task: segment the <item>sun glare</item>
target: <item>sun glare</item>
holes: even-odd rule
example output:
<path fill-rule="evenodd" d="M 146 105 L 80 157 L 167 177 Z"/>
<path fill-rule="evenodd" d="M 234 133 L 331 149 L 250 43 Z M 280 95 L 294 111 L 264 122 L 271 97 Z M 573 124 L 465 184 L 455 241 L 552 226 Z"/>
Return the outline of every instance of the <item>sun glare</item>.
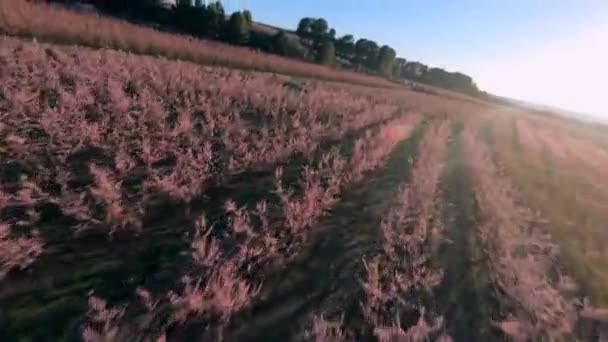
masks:
<path fill-rule="evenodd" d="M 509 56 L 489 62 L 480 68 L 478 79 L 481 87 L 491 92 L 507 96 L 554 106 L 569 110 L 591 114 L 608 118 L 608 110 L 605 103 L 603 94 L 605 87 L 603 83 L 608 77 L 608 47 L 606 43 L 608 39 L 608 25 L 602 24 L 552 42 L 531 51 L 519 51 Z"/>

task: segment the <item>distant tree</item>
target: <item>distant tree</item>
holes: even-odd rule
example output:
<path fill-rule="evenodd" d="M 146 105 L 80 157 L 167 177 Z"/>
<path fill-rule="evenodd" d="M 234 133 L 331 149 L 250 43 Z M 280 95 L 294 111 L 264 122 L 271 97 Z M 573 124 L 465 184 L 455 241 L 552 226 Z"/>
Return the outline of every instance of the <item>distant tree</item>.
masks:
<path fill-rule="evenodd" d="M 302 59 L 306 59 L 307 49 L 300 45 L 298 41 L 294 39 L 290 39 L 288 35 L 283 31 L 281 30 L 273 36 L 272 41 L 272 47 L 273 52 L 277 54 L 294 58 Z"/>
<path fill-rule="evenodd" d="M 160 22 L 163 16 L 159 13 L 165 9 L 161 7 L 163 3 L 162 0 L 141 0 L 137 1 L 119 0 L 91 0 L 85 1 L 65 0 L 61 1 L 55 0 L 48 0 L 44 2 L 53 2 L 76 3 L 80 2 L 85 3 L 91 3 L 101 10 L 109 14 L 123 16 L 125 16 L 131 19 L 142 20 L 149 22 Z"/>
<path fill-rule="evenodd" d="M 325 40 L 322 44 L 319 50 L 318 54 L 317 59 L 320 64 L 327 65 L 333 65 L 335 58 L 335 47 L 332 41 L 330 40 Z"/>
<path fill-rule="evenodd" d="M 298 35 L 302 37 L 308 37 L 311 35 L 313 22 L 315 22 L 315 19 L 307 17 L 301 19 L 298 25 L 297 32 Z"/>
<path fill-rule="evenodd" d="M 396 58 L 394 63 L 393 64 L 392 77 L 398 79 L 400 79 L 405 77 L 405 72 L 404 68 L 407 62 L 406 59 L 402 58 Z"/>
<path fill-rule="evenodd" d="M 366 56 L 367 55 L 366 50 L 366 44 L 367 40 L 363 38 L 357 40 L 355 46 L 355 63 L 357 64 L 357 68 L 359 69 L 364 65 Z"/>
<path fill-rule="evenodd" d="M 183 7 L 181 8 L 188 7 L 192 7 L 192 2 L 189 0 L 177 0 L 176 3 L 177 7 Z"/>
<path fill-rule="evenodd" d="M 314 20 L 311 25 L 311 32 L 314 38 L 317 39 L 325 38 L 327 36 L 329 27 L 328 23 L 325 19 L 321 18 Z"/>
<path fill-rule="evenodd" d="M 348 34 L 343 36 L 338 39 L 341 43 L 348 44 L 350 44 L 354 46 L 355 43 L 354 36 L 350 34 Z"/>
<path fill-rule="evenodd" d="M 362 38 L 358 40 L 355 44 L 355 55 L 356 53 L 355 62 L 360 70 L 361 67 L 365 67 L 370 70 L 376 70 L 379 48 L 376 42 Z"/>
<path fill-rule="evenodd" d="M 211 2 L 207 7 L 207 8 L 209 11 L 213 11 L 217 13 L 225 14 L 225 10 L 221 1 L 218 0 L 218 1 Z"/>
<path fill-rule="evenodd" d="M 245 16 L 242 12 L 234 12 L 230 17 L 227 26 L 227 30 L 226 30 L 228 41 L 234 44 L 245 45 L 249 42 L 250 34 L 250 27 L 248 22 Z"/>
<path fill-rule="evenodd" d="M 367 60 L 370 68 L 372 68 L 378 57 L 380 47 L 379 46 L 376 42 L 369 40 L 366 45 L 367 47 Z"/>
<path fill-rule="evenodd" d="M 477 93 L 479 90 L 477 86 L 471 77 L 462 73 L 458 72 L 454 72 L 449 74 L 454 83 L 456 89 L 460 91 L 471 93 Z"/>
<path fill-rule="evenodd" d="M 355 54 L 355 43 L 353 35 L 345 35 L 336 40 L 336 48 L 337 54 L 344 58 L 353 59 Z"/>
<path fill-rule="evenodd" d="M 220 1 L 216 1 L 209 4 L 206 9 L 207 19 L 207 35 L 213 38 L 218 38 L 222 33 L 222 28 L 224 27 L 225 19 L 225 11 L 223 6 Z"/>
<path fill-rule="evenodd" d="M 157 1 L 149 0 L 132 1 L 122 0 L 94 0 L 93 3 L 96 7 L 104 11 L 106 11 L 112 14 L 124 14 L 133 15 L 138 13 L 136 12 L 143 9 L 147 9 L 152 6 L 158 5 Z M 68 3 L 73 1 L 59 1 Z"/>
<path fill-rule="evenodd" d="M 288 48 L 289 43 L 288 38 L 284 31 L 281 30 L 273 36 L 273 52 L 280 55 L 287 56 L 289 47 Z"/>
<path fill-rule="evenodd" d="M 334 40 L 335 40 L 336 34 L 336 30 L 334 28 L 330 28 L 332 29 L 329 29 L 328 35 L 329 39 Z"/>
<path fill-rule="evenodd" d="M 376 70 L 379 74 L 387 77 L 391 76 L 393 64 L 395 60 L 396 56 L 396 51 L 387 45 L 383 45 L 379 50 L 377 61 Z"/>
<path fill-rule="evenodd" d="M 253 21 L 252 18 L 252 13 L 248 10 L 244 10 L 243 12 L 243 16 L 244 16 L 248 24 L 251 25 Z"/>
<path fill-rule="evenodd" d="M 422 75 L 421 80 L 423 82 L 441 87 L 446 87 L 448 74 L 444 69 L 438 68 L 430 68 Z"/>
<path fill-rule="evenodd" d="M 478 92 L 477 87 L 470 76 L 457 72 L 449 72 L 440 68 L 430 68 L 424 73 L 420 79 L 420 81 L 437 86 L 466 93 L 474 94 Z"/>
<path fill-rule="evenodd" d="M 418 80 L 427 72 L 428 68 L 428 66 L 419 62 L 411 61 L 413 62 L 406 62 L 404 69 L 405 77 L 411 79 Z"/>
<path fill-rule="evenodd" d="M 191 2 L 187 1 L 180 1 L 176 9 L 172 11 L 169 23 L 172 26 L 183 32 L 197 36 L 208 34 L 209 18 L 208 12 L 203 8 L 199 8 L 191 6 Z"/>
<path fill-rule="evenodd" d="M 330 29 L 327 21 L 322 18 L 311 18 L 307 17 L 301 19 L 298 25 L 297 33 L 303 43 L 314 51 L 318 57 L 320 50 L 327 40 L 335 40 L 336 29 Z"/>

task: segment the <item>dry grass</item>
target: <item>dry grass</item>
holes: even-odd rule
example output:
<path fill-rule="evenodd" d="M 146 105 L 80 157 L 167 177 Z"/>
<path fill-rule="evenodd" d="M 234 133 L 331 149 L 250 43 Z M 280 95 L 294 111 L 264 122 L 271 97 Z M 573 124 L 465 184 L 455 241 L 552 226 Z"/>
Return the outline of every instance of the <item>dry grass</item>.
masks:
<path fill-rule="evenodd" d="M 383 236 L 383 254 L 371 260 L 364 261 L 366 270 L 366 278 L 361 282 L 365 294 L 361 304 L 362 311 L 375 336 L 381 341 L 425 341 L 432 335 L 442 330 L 442 317 L 433 318 L 425 313 L 425 309 L 416 299 L 422 292 L 429 291 L 440 283 L 442 272 L 430 265 L 432 252 L 429 244 L 438 237 L 443 228 L 437 218 L 438 185 L 447 151 L 446 143 L 449 132 L 449 124 L 445 121 L 430 128 L 423 138 L 418 153 L 419 157 L 412 170 L 411 182 L 402 184 L 393 207 L 381 224 Z M 401 322 L 406 315 L 419 315 L 418 323 L 412 326 L 401 327 Z M 445 340 L 449 339 L 445 336 L 441 336 Z"/>
<path fill-rule="evenodd" d="M 309 331 L 307 331 L 306 337 L 315 342 L 341 342 L 347 340 L 342 328 L 342 320 L 338 321 L 331 321 L 327 320 L 321 315 L 319 316 L 314 316 L 312 322 L 312 326 Z"/>
<path fill-rule="evenodd" d="M 539 219 L 534 216 L 530 210 L 516 203 L 516 194 L 514 188 L 499 174 L 486 148 L 471 131 L 467 130 L 463 133 L 464 149 L 467 159 L 467 165 L 483 221 L 478 228 L 480 237 L 490 257 L 491 267 L 496 278 L 495 282 L 517 305 L 520 312 L 515 312 L 516 322 L 502 323 L 503 331 L 515 339 L 535 339 L 547 338 L 551 340 L 572 338 L 576 318 L 571 301 L 567 300 L 558 290 L 560 284 L 572 284 L 571 280 L 562 274 L 558 281 L 552 281 L 548 278 L 553 272 L 558 253 L 558 248 L 545 233 L 537 227 Z"/>
<path fill-rule="evenodd" d="M 597 134 L 596 130 L 591 130 L 585 135 L 582 127 L 574 123 L 569 126 L 561 121 L 541 119 L 519 113 L 500 113 L 504 116 L 494 127 L 494 151 L 500 164 L 513 179 L 527 203 L 533 208 L 538 210 L 551 223 L 547 230 L 561 247 L 562 260 L 592 298 L 600 305 L 608 303 L 608 262 L 608 235 L 605 229 L 605 224 L 608 220 L 608 189 L 606 185 L 606 170 L 601 167 L 606 164 L 606 152 L 602 145 L 602 139 L 608 139 Z"/>
<path fill-rule="evenodd" d="M 406 342 L 435 340 L 448 342 L 452 339 L 443 332 L 443 319 L 426 312 L 424 305 L 417 300 L 422 293 L 431 291 L 441 280 L 442 272 L 431 266 L 431 243 L 439 237 L 443 227 L 437 219 L 438 185 L 447 151 L 447 139 L 449 132 L 449 122 L 443 121 L 432 126 L 425 135 L 419 147 L 419 157 L 414 166 L 410 182 L 401 184 L 395 202 L 380 226 L 383 236 L 383 254 L 363 262 L 366 272 L 361 284 L 364 295 L 360 305 L 361 311 L 370 329 L 367 334 L 382 342 L 390 342 L 401 341 Z M 351 333 L 344 331 L 342 321 L 327 321 L 321 316 L 313 316 L 312 326 L 307 332 L 306 336 L 315 341 L 343 341 Z M 401 322 L 415 315 L 419 319 L 413 324 L 403 327 Z"/>
<path fill-rule="evenodd" d="M 140 229 L 144 203 L 161 193 L 178 202 L 187 202 L 199 196 L 208 184 L 220 182 L 247 169 L 264 169 L 295 154 L 312 157 L 322 139 L 340 140 L 346 134 L 389 119 L 398 113 L 396 104 L 349 93 L 340 88 L 311 85 L 295 92 L 270 75 L 244 75 L 238 71 L 210 70 L 188 63 L 173 62 L 115 52 L 22 43 L 18 40 L 3 38 L 0 53 L 2 69 L 12 71 L 1 75 L 0 98 L 3 163 L 16 163 L 26 169 L 22 176 L 33 177 L 28 193 L 34 202 L 49 201 L 58 203 L 66 214 L 82 222 L 79 228 L 103 225 L 113 231 L 127 228 Z M 50 193 L 42 184 L 55 183 L 61 187 L 60 193 Z M 125 188 L 125 180 L 133 180 L 133 176 L 141 181 L 135 188 Z M 11 186 L 24 187 L 20 179 L 12 179 Z"/>
<path fill-rule="evenodd" d="M 394 83 L 384 79 L 351 72 L 337 70 L 322 66 L 285 58 L 279 56 L 256 52 L 250 49 L 236 47 L 216 42 L 193 39 L 189 37 L 160 32 L 152 29 L 131 24 L 121 21 L 96 15 L 72 12 L 68 10 L 31 3 L 21 0 L 5 0 L 0 3 L 0 32 L 11 35 L 25 36 L 62 44 L 73 44 L 101 48 L 111 48 L 139 54 L 153 55 L 211 65 L 218 65 L 236 68 L 278 73 L 295 76 L 381 87 L 397 87 Z"/>
<path fill-rule="evenodd" d="M 352 93 L 342 87 L 307 84 L 295 91 L 270 74 L 245 75 L 239 71 L 213 70 L 192 64 L 131 55 L 123 53 L 27 43 L 4 37 L 0 46 L 0 63 L 6 72 L 0 73 L 0 132 L 3 169 L 15 168 L 13 176 L 1 179 L 0 214 L 19 207 L 29 219 L 11 218 L 0 222 L 1 274 L 28 267 L 42 252 L 43 241 L 36 232 L 40 207 L 52 203 L 70 223 L 64 229 L 105 228 L 111 233 L 133 230 L 145 231 L 143 224 L 148 206 L 161 198 L 185 206 L 202 194 L 209 185 L 219 185 L 248 170 L 271 170 L 278 163 L 297 155 L 304 165 L 300 177 L 284 186 L 282 172 L 277 172 L 276 192 L 249 207 L 229 200 L 224 206 L 227 225 L 222 234 L 214 233 L 203 217 L 197 221 L 192 244 L 192 267 L 168 294 L 147 304 L 139 319 L 145 320 L 171 308 L 162 326 L 172 328 L 195 320 L 217 332 L 236 313 L 248 306 L 257 295 L 261 284 L 259 272 L 292 257 L 306 238 L 308 229 L 334 204 L 343 188 L 361 179 L 370 171 L 383 165 L 398 142 L 407 138 L 422 116 L 399 110 L 400 102 Z M 91 325 L 84 332 L 84 338 L 89 340 L 146 334 L 98 300 L 92 299 L 95 314 L 91 316 Z M 363 132 L 356 143 L 357 151 L 349 158 L 343 158 L 335 147 L 319 157 L 319 142 L 323 140 L 338 142 L 348 134 Z M 19 237 L 10 235 L 17 226 L 30 232 Z M 100 314 L 109 310 L 110 316 Z"/>
<path fill-rule="evenodd" d="M 309 83 L 294 91 L 278 78 L 263 74 L 247 75 L 237 71 L 204 68 L 193 64 L 105 51 L 31 43 L 4 37 L 0 46 L 0 64 L 4 72 L 0 72 L 0 132 L 3 169 L 15 168 L 12 176 L 0 179 L 0 214 L 19 207 L 28 219 L 10 218 L 1 222 L 2 276 L 12 270 L 29 267 L 42 252 L 43 241 L 36 232 L 40 207 L 51 203 L 67 221 L 65 238 L 70 238 L 69 229 L 106 229 L 111 233 L 129 234 L 131 229 L 147 231 L 143 225 L 147 206 L 160 198 L 185 206 L 202 194 L 208 186 L 230 181 L 231 177 L 250 170 L 271 171 L 274 166 L 297 154 L 303 164 L 302 173 L 287 186 L 280 171 L 276 173 L 276 190 L 250 207 L 228 200 L 224 207 L 227 226 L 218 234 L 203 216 L 198 219 L 191 243 L 192 266 L 174 287 L 158 298 L 153 298 L 142 289 L 137 293 L 147 298 L 137 321 L 157 318 L 158 312 L 171 313 L 163 318 L 163 327 L 178 327 L 194 320 L 216 331 L 256 298 L 261 284 L 260 272 L 292 257 L 306 240 L 307 230 L 334 204 L 343 188 L 363 179 L 370 171 L 383 165 L 398 143 L 407 138 L 422 116 L 399 109 L 403 100 L 397 97 L 378 98 L 353 92 L 342 87 Z M 101 298 L 91 297 L 90 323 L 83 332 L 85 340 L 126 339 L 138 334 L 152 338 L 133 324 L 122 319 L 124 310 L 138 311 L 130 305 L 125 308 L 111 308 Z M 337 147 L 320 154 L 319 141 L 340 142 L 347 134 L 360 133 L 354 153 L 348 158 L 341 156 Z M 16 227 L 29 233 L 14 237 L 11 232 Z"/>
<path fill-rule="evenodd" d="M 11 237 L 11 229 L 9 225 L 5 223 L 0 223 L 0 281 L 6 276 L 8 272 L 14 269 L 23 269 L 27 267 L 36 260 L 36 259 L 43 251 L 43 243 L 37 232 L 34 230 L 30 236 L 20 237 Z M 4 209 L 2 206 L 0 210 Z"/>
<path fill-rule="evenodd" d="M 177 290 L 168 292 L 167 297 L 160 300 L 161 309 L 170 303 L 172 313 L 165 324 L 165 328 L 180 326 L 188 322 L 203 322 L 209 331 L 215 331 L 220 334 L 225 324 L 229 322 L 233 315 L 248 306 L 260 292 L 259 273 L 271 265 L 282 264 L 297 252 L 297 243 L 306 241 L 306 232 L 324 212 L 332 206 L 342 187 L 360 179 L 354 177 L 343 167 L 335 166 L 347 162 L 356 169 L 360 159 L 351 159 L 347 161 L 336 161 L 340 157 L 329 154 L 317 163 L 305 168 L 301 177 L 302 193 L 297 195 L 281 186 L 282 172 L 277 173 L 277 193 L 281 201 L 281 212 L 269 213 L 266 200 L 256 203 L 255 208 L 239 207 L 231 200 L 224 205 L 228 218 L 228 228 L 220 238 L 212 234 L 213 227 L 208 225 L 204 215 L 197 220 L 194 238 L 191 244 L 194 268 L 182 278 Z M 366 150 L 369 157 L 364 158 L 367 171 L 382 165 L 398 140 L 393 136 L 388 140 L 384 130 L 380 129 L 376 134 L 366 134 L 366 142 L 372 146 L 380 146 L 385 151 L 381 154 L 375 150 Z M 318 341 L 335 341 L 344 337 L 339 323 L 330 322 L 316 316 L 310 336 Z M 102 331 L 117 335 L 136 329 L 138 336 L 147 336 L 145 332 L 118 318 L 112 319 Z M 237 245 L 227 249 L 221 247 L 226 240 L 239 241 Z M 403 124 L 415 125 L 418 120 L 406 119 Z M 154 315 L 153 309 L 145 312 L 140 315 Z M 84 331 L 84 337 L 92 333 L 92 328 Z M 398 135 L 398 139 L 405 139 L 408 135 Z M 157 301 L 153 306 L 160 306 Z M 92 325 L 98 321 L 92 320 Z"/>

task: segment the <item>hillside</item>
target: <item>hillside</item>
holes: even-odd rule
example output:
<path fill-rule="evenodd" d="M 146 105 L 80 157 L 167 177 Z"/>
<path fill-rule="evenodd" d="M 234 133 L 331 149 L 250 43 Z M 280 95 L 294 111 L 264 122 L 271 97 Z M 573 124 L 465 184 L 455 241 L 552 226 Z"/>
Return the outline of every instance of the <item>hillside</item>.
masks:
<path fill-rule="evenodd" d="M 139 54 L 152 55 L 195 62 L 207 65 L 217 65 L 250 70 L 279 73 L 289 75 L 383 87 L 394 87 L 395 83 L 380 78 L 352 72 L 335 70 L 325 66 L 317 65 L 275 55 L 262 53 L 243 47 L 238 47 L 207 40 L 194 39 L 190 37 L 162 32 L 143 26 L 134 25 L 124 21 L 83 13 L 78 13 L 60 8 L 37 5 L 18 0 L 0 1 L 0 32 L 5 34 L 26 37 L 34 37 L 39 40 L 62 44 L 75 44 L 100 48 L 112 48 Z"/>
<path fill-rule="evenodd" d="M 72 0 L 68 7 L 91 16 L 95 13 L 108 17 L 113 17 L 166 32 L 185 34 L 193 38 L 218 41 L 238 46 L 248 47 L 260 52 L 287 57 L 292 60 L 324 65 L 328 69 L 335 69 L 402 82 L 408 80 L 456 91 L 474 96 L 479 95 L 477 87 L 472 78 L 464 74 L 431 67 L 416 61 L 409 61 L 402 57 L 398 57 L 395 50 L 389 46 L 364 38 L 357 39 L 348 33 L 338 37 L 335 29 L 331 28 L 324 18 L 301 18 L 296 30 L 275 27 L 254 21 L 251 12 L 247 10 L 227 14 L 221 2 L 204 2 L 178 1 L 178 5 L 152 0 L 128 2 L 117 0 L 82 1 Z M 41 15 L 22 2 L 17 1 L 5 10 L 15 12 L 8 16 L 14 20 L 4 26 L 12 26 L 7 33 L 34 34 L 18 24 L 32 16 Z M 79 39 L 79 43 L 85 43 L 100 47 L 102 43 L 124 49 L 124 44 L 117 46 L 119 38 L 97 37 L 89 32 Z M 63 39 L 74 40 L 77 31 L 73 29 L 71 33 L 55 32 L 53 42 L 59 42 Z M 232 67 L 253 67 L 252 64 L 235 63 L 232 57 L 225 61 Z M 53 10 L 60 10 L 66 1 L 52 0 Z M 261 61 L 254 65 L 259 70 L 275 70 L 267 64 L 263 65 Z M 78 21 L 89 22 L 89 27 L 97 24 L 90 18 L 79 18 Z M 151 46 L 147 52 L 167 51 L 167 49 Z M 43 16 L 40 20 L 48 20 L 51 26 L 55 25 L 51 19 Z M 323 77 L 323 72 L 315 72 L 313 77 Z M 199 61 L 209 63 L 209 59 L 205 60 L 197 56 Z M 279 72 L 285 73 L 288 68 L 281 68 Z M 221 63 L 224 59 L 217 59 L 213 63 Z M 141 49 L 130 48 L 141 54 Z M 270 60 L 274 60 L 273 56 L 265 56 Z M 81 5 L 90 2 L 94 5 Z M 7 4 L 16 0 L 7 0 Z M 59 15 L 70 17 L 66 13 Z"/>

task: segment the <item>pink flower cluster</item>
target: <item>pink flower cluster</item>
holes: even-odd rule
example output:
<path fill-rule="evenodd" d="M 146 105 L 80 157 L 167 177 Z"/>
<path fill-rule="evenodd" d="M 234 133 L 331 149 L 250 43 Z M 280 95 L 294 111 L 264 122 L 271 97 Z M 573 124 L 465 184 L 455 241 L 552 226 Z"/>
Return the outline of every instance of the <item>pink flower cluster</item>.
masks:
<path fill-rule="evenodd" d="M 9 271 L 16 268 L 24 269 L 32 263 L 43 251 L 43 243 L 38 233 L 35 230 L 31 235 L 23 237 L 11 237 L 10 225 L 3 223 L 0 226 L 0 279 L 4 278 Z"/>
<path fill-rule="evenodd" d="M 413 166 L 410 181 L 401 185 L 394 205 L 381 224 L 383 236 L 383 253 L 369 260 L 364 260 L 366 276 L 361 282 L 365 295 L 361 303 L 362 314 L 373 329 L 373 334 L 381 341 L 425 341 L 433 334 L 441 332 L 442 326 L 442 317 L 433 318 L 426 314 L 424 306 L 416 300 L 420 294 L 437 286 L 442 279 L 442 272 L 429 264 L 432 253 L 431 243 L 438 238 L 442 228 L 438 219 L 437 207 L 438 199 L 438 186 L 447 149 L 446 143 L 449 132 L 449 123 L 444 121 L 431 127 L 424 137 L 419 148 L 418 157 Z M 415 326 L 401 327 L 402 318 L 414 314 L 420 318 Z M 451 340 L 446 335 L 440 335 L 441 340 Z"/>
<path fill-rule="evenodd" d="M 254 208 L 238 207 L 235 202 L 230 200 L 225 203 L 224 209 L 228 219 L 228 228 L 222 232 L 214 232 L 214 227 L 209 225 L 203 215 L 196 223 L 196 230 L 191 244 L 194 269 L 183 277 L 177 291 L 170 291 L 166 298 L 173 308 L 168 326 L 180 325 L 191 319 L 210 323 L 219 322 L 212 328 L 221 329 L 221 324 L 227 323 L 233 315 L 248 306 L 260 292 L 262 283 L 255 275 L 264 268 L 285 260 L 295 254 L 300 243 L 306 240 L 307 231 L 322 214 L 333 205 L 345 180 L 354 181 L 345 167 L 346 161 L 334 151 L 322 156 L 317 163 L 304 167 L 300 179 L 301 190 L 297 194 L 291 189 L 285 189 L 282 184 L 282 169 L 277 169 L 276 192 L 279 198 L 279 204 L 272 216 L 266 200 L 259 201 Z M 367 170 L 381 166 L 397 141 L 387 140 L 385 128 L 367 136 L 369 140 L 365 145 L 384 146 L 386 152 L 373 154 L 373 162 L 368 162 Z M 332 325 L 323 328 L 321 319 L 316 329 L 324 336 L 341 336 L 339 331 Z M 416 120 L 396 119 L 395 124 L 416 124 Z M 357 163 L 364 159 L 352 159 L 347 162 Z M 397 135 L 401 140 L 407 135 Z"/>
<path fill-rule="evenodd" d="M 255 284 L 247 280 L 270 263 L 283 262 L 297 252 L 298 243 L 306 241 L 307 231 L 325 211 L 333 205 L 341 188 L 347 180 L 353 181 L 345 166 L 347 162 L 339 156 L 336 150 L 322 156 L 316 165 L 304 167 L 300 179 L 301 190 L 297 196 L 292 189 L 285 189 L 282 183 L 282 168 L 276 170 L 276 192 L 280 201 L 280 211 L 271 216 L 268 210 L 266 201 L 258 202 L 254 209 L 240 208 L 232 201 L 225 203 L 225 211 L 229 217 L 227 234 L 230 240 L 239 241 L 229 252 L 222 251 L 222 242 L 211 234 L 211 228 L 207 227 L 205 219 L 201 218 L 197 225 L 197 232 L 192 243 L 193 251 L 193 258 L 199 267 L 196 282 L 188 276 L 184 281 L 184 287 L 181 295 L 172 295 L 175 301 L 183 304 L 177 315 L 177 321 L 183 321 L 190 315 L 201 316 L 207 313 L 214 312 L 226 320 L 235 312 L 241 309 L 259 293 L 261 283 Z M 368 162 L 367 170 L 377 167 L 386 161 L 386 156 L 397 142 L 386 138 L 385 129 L 380 129 L 376 135 L 368 135 L 369 140 L 365 145 L 384 146 L 384 153 L 377 152 L 370 157 L 349 160 L 349 164 L 356 163 L 373 158 L 373 162 Z M 417 122 L 410 119 L 403 121 L 409 124 Z M 404 139 L 407 135 L 398 135 L 397 138 Z M 352 164 L 354 168 L 360 165 Z"/>
<path fill-rule="evenodd" d="M 439 341 L 451 341 L 450 337 L 443 332 L 443 317 L 431 317 L 417 300 L 422 293 L 438 285 L 442 277 L 442 272 L 429 264 L 432 252 L 431 244 L 441 237 L 443 228 L 437 218 L 438 186 L 447 152 L 447 140 L 450 125 L 446 120 L 433 125 L 425 135 L 419 147 L 418 158 L 413 166 L 411 180 L 400 185 L 394 205 L 381 224 L 383 236 L 383 253 L 369 260 L 363 260 L 365 271 L 365 279 L 361 280 L 364 297 L 360 305 L 362 314 L 371 329 L 369 333 L 384 342 L 394 342 L 427 341 L 433 336 Z M 332 321 L 327 320 L 322 316 L 313 316 L 312 325 L 307 331 L 307 337 L 317 341 L 337 341 L 352 340 L 351 333 L 344 330 L 342 320 Z M 408 134 L 407 126 L 391 125 L 379 131 L 378 136 L 382 139 Z M 417 315 L 418 319 L 415 324 L 405 327 L 401 326 L 402 318 Z M 361 160 L 354 154 L 353 160 Z"/>
<path fill-rule="evenodd" d="M 513 318 L 498 325 L 506 334 L 517 340 L 542 339 L 547 338 L 551 340 L 568 339 L 572 338 L 577 318 L 573 303 L 560 289 L 572 288 L 573 280 L 564 274 L 558 274 L 558 281 L 550 280 L 550 274 L 554 273 L 553 265 L 559 251 L 548 235 L 535 225 L 540 221 L 532 211 L 518 203 L 516 190 L 498 171 L 487 148 L 472 131 L 466 130 L 463 134 L 463 144 L 467 158 L 467 166 L 472 177 L 475 194 L 484 221 L 479 228 L 479 234 L 488 252 L 496 283 L 507 297 L 518 306 Z"/>
<path fill-rule="evenodd" d="M 318 316 L 314 316 L 312 320 L 312 325 L 310 329 L 306 332 L 306 337 L 315 342 L 337 342 L 348 341 L 347 337 L 342 328 L 342 318 L 338 321 L 332 321 L 325 319 L 322 314 Z"/>
<path fill-rule="evenodd" d="M 0 213 L 11 206 L 25 210 L 26 218 L 22 219 L 10 219 L 0 220 L 0 281 L 11 271 L 15 269 L 24 269 L 34 262 L 39 255 L 43 253 L 44 243 L 38 231 L 34 228 L 34 223 L 38 216 L 34 206 L 37 196 L 39 192 L 35 185 L 26 181 L 22 181 L 22 187 L 15 195 L 4 191 L 0 187 Z M 13 233 L 12 226 L 30 227 L 30 233 L 25 235 L 17 236 Z"/>
<path fill-rule="evenodd" d="M 4 157 L 2 163 L 16 162 L 34 176 L 28 179 L 42 189 L 39 200 L 57 203 L 64 214 L 78 220 L 78 228 L 105 227 L 111 232 L 123 229 L 140 229 L 146 203 L 155 200 L 161 194 L 178 203 L 187 203 L 203 194 L 207 185 L 226 181 L 233 175 L 252 169 L 266 169 L 296 154 L 309 159 L 317 150 L 321 141 L 338 141 L 347 135 L 388 120 L 398 114 L 397 106 L 389 101 L 379 102 L 371 96 L 353 94 L 338 86 L 309 82 L 294 90 L 277 76 L 201 67 L 193 64 L 131 55 L 120 52 L 25 43 L 11 38 L 1 37 L 0 64 L 5 73 L 0 74 L 0 101 Z M 51 192 L 41 184 L 51 184 L 60 191 Z"/>

